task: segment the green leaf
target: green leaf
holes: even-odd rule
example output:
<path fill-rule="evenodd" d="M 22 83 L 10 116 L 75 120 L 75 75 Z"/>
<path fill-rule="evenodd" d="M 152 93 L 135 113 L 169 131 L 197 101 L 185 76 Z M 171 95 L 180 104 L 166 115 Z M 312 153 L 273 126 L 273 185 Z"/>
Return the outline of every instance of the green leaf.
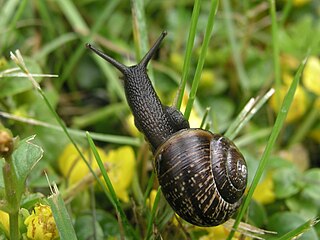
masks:
<path fill-rule="evenodd" d="M 277 198 L 286 198 L 291 196 L 295 194 L 300 190 L 299 181 L 301 179 L 301 175 L 296 168 L 283 168 L 275 171 L 273 175 L 274 185 L 275 185 L 274 190 Z"/>
<path fill-rule="evenodd" d="M 38 203 L 39 203 L 44 196 L 42 193 L 38 192 L 39 193 L 30 193 L 22 197 L 21 205 L 20 203 L 21 208 L 30 209 L 36 205 Z"/>
<path fill-rule="evenodd" d="M 120 231 L 118 221 L 113 215 L 107 212 L 100 210 L 96 210 L 96 218 L 102 228 L 104 234 L 105 239 L 116 237 L 120 238 Z"/>
<path fill-rule="evenodd" d="M 103 232 L 102 228 L 99 223 L 95 220 L 94 220 L 92 215 L 87 215 L 89 214 L 85 215 L 84 215 L 77 217 L 75 224 L 75 230 L 77 234 L 78 239 L 81 240 L 93 239 L 100 240 L 104 239 L 103 236 Z"/>
<path fill-rule="evenodd" d="M 264 226 L 267 221 L 267 215 L 265 207 L 261 204 L 255 201 L 251 201 L 250 206 L 249 216 L 250 222 L 253 222 L 255 226 L 262 227 L 260 226 Z"/>
<path fill-rule="evenodd" d="M 313 168 L 315 169 L 311 169 L 305 172 L 304 179 L 304 180 L 306 183 L 306 185 L 304 189 L 303 190 L 302 194 L 307 196 L 312 199 L 313 199 L 319 203 L 319 207 L 320 205 L 320 169 L 318 168 Z"/>
<path fill-rule="evenodd" d="M 18 146 L 16 150 L 13 152 L 12 157 L 13 165 L 16 172 L 17 180 L 17 192 L 23 193 L 25 182 L 32 169 L 42 157 L 43 156 L 43 152 L 42 148 L 32 143 L 32 139 L 33 141 L 35 137 L 35 135 L 32 136 L 27 138 L 21 141 Z"/>
<path fill-rule="evenodd" d="M 317 216 L 318 210 L 317 202 L 307 197 L 302 195 L 303 194 L 298 194 L 300 195 L 296 195 L 293 197 L 288 199 L 287 198 L 285 202 L 289 209 L 293 212 L 299 213 L 299 215 L 305 217 L 305 219 L 308 219 L 313 218 Z"/>

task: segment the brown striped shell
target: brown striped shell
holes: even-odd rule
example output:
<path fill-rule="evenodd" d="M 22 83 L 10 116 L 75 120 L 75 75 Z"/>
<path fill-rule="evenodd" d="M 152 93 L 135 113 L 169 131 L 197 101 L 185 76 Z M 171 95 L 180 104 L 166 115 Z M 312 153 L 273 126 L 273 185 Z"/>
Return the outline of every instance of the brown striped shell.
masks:
<path fill-rule="evenodd" d="M 244 158 L 235 145 L 229 140 L 223 136 L 200 129 L 184 129 L 174 134 L 163 144 L 158 148 L 155 154 L 155 167 L 160 185 L 161 185 L 163 194 L 176 213 L 185 220 L 195 225 L 202 226 L 213 226 L 218 225 L 226 221 L 233 215 L 240 205 L 247 181 L 247 167 Z"/>

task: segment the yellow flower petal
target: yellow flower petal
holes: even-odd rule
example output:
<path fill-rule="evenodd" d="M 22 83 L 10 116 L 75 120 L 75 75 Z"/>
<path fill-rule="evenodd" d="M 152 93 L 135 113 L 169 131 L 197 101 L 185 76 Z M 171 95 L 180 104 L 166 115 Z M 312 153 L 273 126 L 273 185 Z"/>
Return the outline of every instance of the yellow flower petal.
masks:
<path fill-rule="evenodd" d="M 129 200 L 128 196 L 127 189 L 132 181 L 133 176 L 135 169 L 135 157 L 134 152 L 132 148 L 128 146 L 124 146 L 115 150 L 111 150 L 106 154 L 102 148 L 96 148 L 99 154 L 101 159 L 104 163 L 109 163 L 107 169 L 108 174 L 117 195 L 121 200 L 126 202 Z M 67 177 L 71 185 L 83 179 L 83 177 L 89 174 L 89 169 L 79 155 L 75 148 L 70 143 L 65 149 L 59 158 L 59 167 L 61 172 L 63 176 Z M 90 160 L 90 164 L 93 169 L 98 169 L 98 165 L 91 151 L 81 149 L 85 157 Z"/>
<path fill-rule="evenodd" d="M 269 173 L 263 180 L 263 181 L 258 184 L 253 195 L 253 199 L 262 204 L 266 204 L 271 203 L 275 201 L 274 186 L 271 173 Z"/>
<path fill-rule="evenodd" d="M 63 176 L 67 177 L 70 184 L 71 185 L 81 180 L 85 176 L 89 173 L 89 170 L 87 166 L 81 158 L 74 146 L 70 143 L 64 150 L 62 154 L 60 156 L 58 160 L 59 168 Z M 90 163 L 90 164 L 93 169 L 97 169 L 99 167 L 98 166 L 95 160 L 92 152 L 87 150 L 81 149 L 82 152 L 86 158 Z M 97 150 L 101 158 L 106 158 L 106 154 L 105 153 L 102 149 L 98 148 L 97 149 Z"/>
<path fill-rule="evenodd" d="M 150 211 L 153 207 L 153 206 L 157 192 L 158 191 L 153 189 L 150 193 L 149 196 L 149 198 L 147 200 L 147 204 L 150 209 Z"/>
<path fill-rule="evenodd" d="M 134 118 L 132 114 L 130 114 L 126 119 L 126 123 L 127 129 L 131 135 L 137 137 L 141 134 L 137 128 L 136 127 L 134 123 Z"/>
<path fill-rule="evenodd" d="M 32 214 L 28 217 L 26 219 L 24 222 L 27 228 L 27 236 L 29 239 L 40 240 L 53 240 L 59 238 L 59 234 L 52 214 L 50 206 L 40 204 L 39 206 L 35 207 L 35 208 Z"/>
<path fill-rule="evenodd" d="M 9 214 L 5 212 L 0 210 L 0 227 L 7 236 L 9 236 Z"/>
<path fill-rule="evenodd" d="M 307 89 L 317 95 L 320 96 L 320 62 L 319 58 L 313 56 L 309 58 L 306 64 L 303 74 L 303 83 L 306 88 Z"/>
<path fill-rule="evenodd" d="M 193 108 L 190 114 L 189 121 L 188 119 L 191 128 L 199 128 L 201 124 L 202 120 L 199 116 L 195 109 Z M 181 112 L 183 113 L 185 110 L 187 103 L 188 99 L 188 95 L 186 94 L 184 94 L 184 95 L 181 107 Z"/>
<path fill-rule="evenodd" d="M 109 162 L 110 164 L 108 171 L 109 177 L 111 181 L 115 191 L 117 195 L 122 201 L 127 202 L 129 201 L 127 189 L 130 185 L 132 181 L 135 170 L 135 156 L 134 152 L 132 148 L 128 146 L 124 146 L 115 150 L 111 150 L 106 157 L 106 159 L 101 159 L 105 162 Z"/>
<path fill-rule="evenodd" d="M 225 240 L 228 236 L 230 232 L 225 226 L 221 225 L 218 226 L 206 228 L 201 228 L 207 231 L 209 233 L 206 235 L 201 237 L 200 240 L 212 240 L 210 239 L 219 240 Z M 237 232 L 236 232 L 232 240 L 237 240 L 241 239 L 248 240 L 252 238 L 242 236 L 242 235 Z"/>

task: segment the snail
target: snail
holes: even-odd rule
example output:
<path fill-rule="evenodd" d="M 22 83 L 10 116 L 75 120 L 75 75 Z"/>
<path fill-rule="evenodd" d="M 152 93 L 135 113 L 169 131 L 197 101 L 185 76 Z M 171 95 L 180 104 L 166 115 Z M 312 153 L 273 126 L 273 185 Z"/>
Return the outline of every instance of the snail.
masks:
<path fill-rule="evenodd" d="M 199 226 L 214 226 L 224 223 L 234 214 L 239 207 L 247 184 L 247 166 L 244 158 L 233 142 L 221 135 L 197 128 L 190 128 L 189 123 L 180 111 L 173 107 L 163 106 L 155 91 L 147 74 L 147 65 L 159 48 L 167 33 L 164 31 L 138 65 L 128 67 L 119 62 L 87 43 L 86 46 L 115 67 L 123 74 L 125 92 L 128 104 L 134 116 L 134 122 L 139 131 L 143 133 L 150 146 L 154 156 L 154 165 L 158 180 L 166 200 L 177 214 L 189 223 Z"/>

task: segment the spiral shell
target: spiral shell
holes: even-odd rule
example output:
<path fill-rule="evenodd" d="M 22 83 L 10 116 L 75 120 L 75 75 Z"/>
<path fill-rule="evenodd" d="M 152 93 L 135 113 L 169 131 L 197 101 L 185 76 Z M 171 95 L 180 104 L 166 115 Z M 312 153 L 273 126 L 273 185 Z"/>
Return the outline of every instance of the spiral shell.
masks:
<path fill-rule="evenodd" d="M 162 188 L 162 192 L 170 205 L 179 216 L 191 223 L 200 226 L 213 226 L 218 225 L 228 220 L 235 212 L 241 204 L 242 196 L 245 190 L 247 181 L 247 168 L 246 163 L 242 155 L 233 143 L 223 136 L 200 129 L 184 129 L 174 134 L 163 144 L 158 148 L 155 154 L 155 167 L 159 182 Z"/>

